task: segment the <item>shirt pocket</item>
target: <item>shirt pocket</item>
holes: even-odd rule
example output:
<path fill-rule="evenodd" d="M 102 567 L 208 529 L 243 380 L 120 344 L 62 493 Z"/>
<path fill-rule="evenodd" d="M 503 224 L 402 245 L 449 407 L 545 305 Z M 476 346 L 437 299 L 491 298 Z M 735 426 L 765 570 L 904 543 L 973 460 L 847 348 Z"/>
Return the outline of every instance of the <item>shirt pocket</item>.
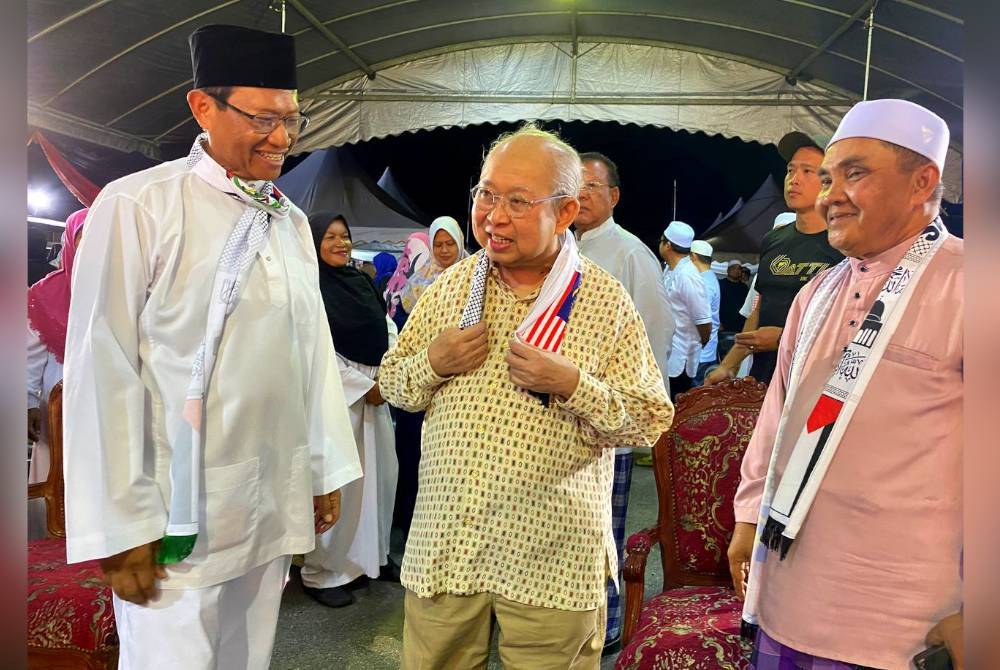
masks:
<path fill-rule="evenodd" d="M 285 266 L 287 274 L 287 286 L 288 302 L 291 306 L 292 315 L 295 322 L 304 325 L 311 326 L 316 322 L 317 314 L 319 283 L 317 269 L 301 259 L 296 257 L 285 258 Z"/>
<path fill-rule="evenodd" d="M 305 514 L 311 518 L 312 500 L 311 449 L 308 445 L 295 447 L 292 455 L 288 480 L 286 485 L 288 510 L 293 523 L 289 528 L 295 528 L 294 521 L 301 518 Z"/>
<path fill-rule="evenodd" d="M 207 551 L 209 555 L 237 548 L 251 540 L 256 530 L 258 515 L 260 487 L 259 459 L 255 457 L 246 461 L 226 466 L 205 469 L 206 539 Z"/>
<path fill-rule="evenodd" d="M 883 356 L 885 360 L 892 361 L 899 364 L 923 370 L 932 371 L 938 369 L 941 365 L 941 361 L 936 357 L 927 353 L 913 349 L 894 344 L 889 344 L 886 348 Z"/>

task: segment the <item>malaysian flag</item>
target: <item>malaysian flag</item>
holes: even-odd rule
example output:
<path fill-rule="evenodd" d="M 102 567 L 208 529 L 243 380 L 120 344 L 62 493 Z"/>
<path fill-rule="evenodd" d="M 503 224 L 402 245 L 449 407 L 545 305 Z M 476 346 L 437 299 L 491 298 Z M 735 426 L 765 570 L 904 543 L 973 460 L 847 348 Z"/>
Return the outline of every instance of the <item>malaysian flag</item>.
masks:
<path fill-rule="evenodd" d="M 549 352 L 554 352 L 558 351 L 563 339 L 566 327 L 581 281 L 581 275 L 580 271 L 575 271 L 558 301 L 551 304 L 533 323 L 527 324 L 519 331 L 526 343 Z M 523 332 L 526 326 L 527 333 Z"/>

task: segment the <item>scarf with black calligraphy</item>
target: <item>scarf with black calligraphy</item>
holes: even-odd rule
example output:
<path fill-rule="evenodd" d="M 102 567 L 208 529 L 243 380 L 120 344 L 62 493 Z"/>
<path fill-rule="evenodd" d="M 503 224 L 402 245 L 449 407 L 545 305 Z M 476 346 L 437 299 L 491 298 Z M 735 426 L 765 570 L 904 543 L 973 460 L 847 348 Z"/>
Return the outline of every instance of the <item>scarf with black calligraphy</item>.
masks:
<path fill-rule="evenodd" d="M 582 278 L 582 264 L 574 236 L 567 231 L 560 236 L 561 249 L 553 266 L 543 283 L 539 293 L 529 312 L 516 331 L 516 335 L 526 343 L 548 352 L 559 351 Z M 486 249 L 482 250 L 473 274 L 469 296 L 459 324 L 459 328 L 466 328 L 480 322 L 483 316 L 487 279 L 492 264 Z M 549 395 L 528 391 L 545 405 L 549 406 Z"/>
<path fill-rule="evenodd" d="M 290 210 L 290 201 L 270 182 L 249 183 L 220 166 L 206 154 L 203 145 L 208 135 L 202 134 L 195 141 L 187 160 L 187 167 L 211 186 L 245 205 L 243 211 L 228 237 L 218 262 L 211 290 L 204 337 L 196 353 L 182 411 L 182 425 L 176 432 L 177 437 L 171 441 L 170 479 L 171 493 L 166 534 L 161 541 L 156 560 L 163 564 L 179 563 L 191 553 L 199 533 L 200 485 L 202 458 L 202 427 L 204 423 L 205 398 L 226 319 L 236 306 L 255 257 L 267 242 L 271 216 L 286 218 Z"/>
<path fill-rule="evenodd" d="M 823 277 L 803 315 L 790 366 L 784 407 L 780 418 L 763 491 L 743 615 L 745 633 L 756 625 L 762 568 L 770 552 L 777 552 L 780 560 L 785 558 L 802 526 L 848 425 L 886 348 L 901 320 L 909 301 L 929 262 L 949 234 L 938 218 L 922 231 L 889 276 L 850 344 L 844 348 L 841 358 L 812 409 L 792 449 L 791 455 L 779 481 L 776 476 L 776 464 L 803 366 L 816 339 L 828 320 L 835 299 L 851 275 L 849 260 L 844 260 Z"/>

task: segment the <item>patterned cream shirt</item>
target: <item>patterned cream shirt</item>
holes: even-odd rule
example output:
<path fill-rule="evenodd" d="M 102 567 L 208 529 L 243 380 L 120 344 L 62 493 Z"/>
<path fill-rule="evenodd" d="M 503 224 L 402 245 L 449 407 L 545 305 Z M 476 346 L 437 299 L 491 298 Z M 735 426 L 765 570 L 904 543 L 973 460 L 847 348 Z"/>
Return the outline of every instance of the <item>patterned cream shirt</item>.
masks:
<path fill-rule="evenodd" d="M 447 379 L 432 370 L 427 355 L 428 344 L 444 329 L 458 325 L 469 291 L 478 253 L 447 270 L 421 297 L 394 347 L 384 356 L 380 374 L 381 393 L 390 403 L 410 411 L 428 410 L 423 424 L 418 498 L 402 567 L 402 584 L 417 595 L 493 593 L 527 605 L 582 611 L 604 605 L 607 574 L 617 575 L 617 557 L 611 529 L 610 495 L 615 445 L 650 446 L 671 423 L 673 410 L 639 316 L 620 282 L 585 258 L 583 277 L 560 352 L 580 366 L 579 386 L 569 399 L 555 398 L 548 408 L 510 382 L 506 360 L 511 336 L 527 314 L 539 291 L 520 299 L 500 278 L 495 266 L 488 281 L 482 321 L 488 325 L 489 353 L 481 367 Z"/>

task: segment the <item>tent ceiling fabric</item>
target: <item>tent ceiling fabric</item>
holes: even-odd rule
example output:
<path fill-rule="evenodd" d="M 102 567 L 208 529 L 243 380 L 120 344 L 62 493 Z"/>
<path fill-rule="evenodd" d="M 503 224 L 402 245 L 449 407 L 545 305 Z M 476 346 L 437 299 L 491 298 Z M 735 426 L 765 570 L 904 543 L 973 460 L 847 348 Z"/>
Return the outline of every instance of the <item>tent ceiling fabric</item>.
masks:
<path fill-rule="evenodd" d="M 764 143 L 776 143 L 784 133 L 794 129 L 816 136 L 830 137 L 852 101 L 812 83 L 800 83 L 792 88 L 779 73 L 725 58 L 662 47 L 628 44 L 579 42 L 579 58 L 570 58 L 571 44 L 547 43 L 484 47 L 426 57 L 381 70 L 374 81 L 362 75 L 342 83 L 309 91 L 303 109 L 314 121 L 315 130 L 303 136 L 295 150 L 304 151 L 392 135 L 406 131 L 483 123 L 513 122 L 520 119 L 612 121 L 715 134 Z M 952 148 L 945 170 L 946 197 L 953 202 L 961 199 L 961 154 Z"/>
<path fill-rule="evenodd" d="M 305 106 L 344 132 L 338 136 L 318 122 L 305 133 L 302 146 L 315 146 L 320 134 L 342 143 L 363 137 L 369 119 L 393 115 L 385 109 L 404 102 L 415 109 L 412 124 L 379 132 L 398 133 L 435 123 L 476 124 L 504 114 L 497 94 L 511 95 L 510 79 L 534 96 L 545 94 L 553 101 L 517 103 L 564 113 L 551 118 L 617 118 L 644 124 L 642 110 L 658 109 L 659 125 L 702 130 L 767 142 L 804 118 L 826 128 L 850 101 L 861 99 L 867 36 L 863 23 L 874 0 L 774 0 L 682 3 L 642 0 L 355 0 L 349 3 L 290 0 L 285 3 L 285 30 L 297 37 L 300 88 Z M 33 0 L 29 5 L 29 123 L 118 149 L 157 156 L 165 144 L 188 144 L 196 131 L 183 97 L 191 82 L 186 36 L 202 24 L 229 23 L 279 31 L 281 0 Z M 951 126 L 955 156 L 960 156 L 962 141 L 963 22 L 958 0 L 879 0 L 875 6 L 869 98 L 903 97 L 939 112 Z M 762 110 L 785 124 L 758 137 L 720 129 L 716 116 L 758 117 Z M 810 106 L 764 105 L 781 91 L 818 96 Z M 705 105 L 705 97 L 757 95 L 756 104 Z M 648 96 L 667 96 L 666 105 L 650 105 L 655 100 L 611 100 L 623 90 Z M 640 70 L 630 59 L 637 53 L 650 54 L 642 66 L 674 67 L 665 71 Z M 444 94 L 471 93 L 462 102 L 416 98 Z M 437 79 L 438 74 L 453 75 L 462 66 L 476 66 L 459 81 Z M 408 98 L 397 102 L 374 101 L 381 89 Z M 598 67 L 603 64 L 629 77 L 611 82 Z M 522 60 L 493 63 L 486 55 L 516 55 Z M 953 197 L 962 186 L 953 174 L 948 180 Z M 365 99 L 329 98 L 351 90 Z M 727 67 L 747 80 L 725 80 Z M 783 76 L 800 70 L 792 85 Z M 528 72 L 553 79 L 528 80 Z"/>

